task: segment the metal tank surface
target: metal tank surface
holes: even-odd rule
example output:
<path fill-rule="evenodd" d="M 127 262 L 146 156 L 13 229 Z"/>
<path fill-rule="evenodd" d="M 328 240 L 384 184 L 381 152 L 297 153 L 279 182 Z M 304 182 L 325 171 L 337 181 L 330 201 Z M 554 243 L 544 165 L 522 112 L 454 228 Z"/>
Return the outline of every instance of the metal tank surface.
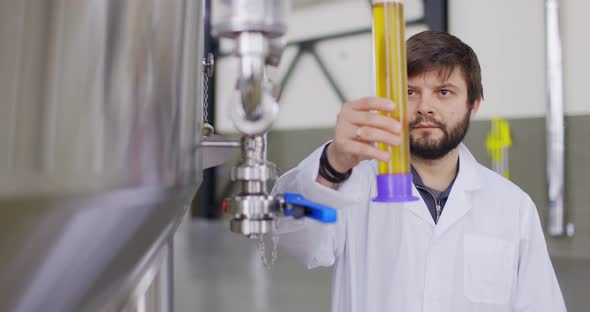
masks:
<path fill-rule="evenodd" d="M 172 311 L 171 278 L 166 272 L 171 265 L 172 236 L 201 180 L 201 160 L 193 147 L 199 145 L 202 109 L 203 0 L 0 0 L 0 311 L 30 312 L 35 311 Z M 155 299 L 145 299 L 151 293 Z"/>

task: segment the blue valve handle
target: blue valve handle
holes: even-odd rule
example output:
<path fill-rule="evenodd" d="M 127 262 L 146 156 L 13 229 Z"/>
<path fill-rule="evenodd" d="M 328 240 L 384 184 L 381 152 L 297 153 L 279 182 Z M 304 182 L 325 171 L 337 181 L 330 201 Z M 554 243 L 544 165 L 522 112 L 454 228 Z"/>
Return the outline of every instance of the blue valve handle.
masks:
<path fill-rule="evenodd" d="M 319 221 L 323 223 L 332 223 L 336 222 L 337 218 L 337 213 L 335 209 L 310 201 L 305 199 L 302 195 L 293 193 L 284 193 L 283 196 L 285 203 L 303 208 L 306 216 Z M 294 214 L 294 209 L 288 209 L 284 212 L 285 216 L 290 216 Z"/>

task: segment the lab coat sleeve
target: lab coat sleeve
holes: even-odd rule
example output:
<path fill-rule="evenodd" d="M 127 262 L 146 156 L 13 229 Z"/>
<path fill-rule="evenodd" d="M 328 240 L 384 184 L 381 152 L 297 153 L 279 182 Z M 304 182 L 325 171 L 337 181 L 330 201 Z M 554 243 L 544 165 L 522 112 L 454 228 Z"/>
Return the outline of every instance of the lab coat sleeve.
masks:
<path fill-rule="evenodd" d="M 521 235 L 519 247 L 518 273 L 516 295 L 514 298 L 513 311 L 518 312 L 557 312 L 566 311 L 566 309 L 561 291 L 549 256 L 537 209 L 530 197 L 526 196 L 521 213 Z"/>
<path fill-rule="evenodd" d="M 291 217 L 282 217 L 277 221 L 273 230 L 273 236 L 278 239 L 278 245 L 303 263 L 310 269 L 321 266 L 332 266 L 336 259 L 344 251 L 347 213 L 348 208 L 358 202 L 359 194 L 356 187 L 344 184 L 355 184 L 355 170 L 350 178 L 335 190 L 317 183 L 316 179 L 318 174 L 320 157 L 324 146 L 321 146 L 300 163 L 297 167 L 282 175 L 277 182 L 273 190 L 273 194 L 279 194 L 287 192 L 299 193 L 309 200 L 337 209 L 337 222 L 333 224 L 324 224 L 308 218 L 295 219 Z M 347 189 L 354 189 L 348 192 Z"/>

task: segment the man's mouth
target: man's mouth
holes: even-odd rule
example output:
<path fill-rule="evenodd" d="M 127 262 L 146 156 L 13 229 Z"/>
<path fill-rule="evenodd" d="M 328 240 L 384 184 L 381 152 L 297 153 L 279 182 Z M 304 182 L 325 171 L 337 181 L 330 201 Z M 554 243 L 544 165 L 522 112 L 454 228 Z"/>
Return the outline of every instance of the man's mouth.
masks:
<path fill-rule="evenodd" d="M 439 128 L 438 126 L 434 124 L 425 123 L 423 124 L 419 124 L 414 126 L 413 129 L 430 129 Z"/>

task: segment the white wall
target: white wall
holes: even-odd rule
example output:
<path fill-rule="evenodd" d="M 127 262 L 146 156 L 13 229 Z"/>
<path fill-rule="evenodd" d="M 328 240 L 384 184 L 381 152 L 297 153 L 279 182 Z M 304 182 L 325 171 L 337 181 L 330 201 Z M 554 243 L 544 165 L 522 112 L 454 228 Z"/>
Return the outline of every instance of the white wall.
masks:
<path fill-rule="evenodd" d="M 449 4 L 450 32 L 459 37 L 473 48 L 477 54 L 482 68 L 485 101 L 481 107 L 479 114 L 479 118 L 488 118 L 500 115 L 504 117 L 521 117 L 542 116 L 545 111 L 546 100 L 544 68 L 544 30 L 543 26 L 544 16 L 542 0 L 522 0 L 518 1 L 500 0 L 490 1 L 452 0 Z"/>
<path fill-rule="evenodd" d="M 477 118 L 484 119 L 500 116 L 505 118 L 536 117 L 544 116 L 547 103 L 545 80 L 544 0 L 450 0 L 449 5 L 449 27 L 451 32 L 473 47 L 482 65 L 485 101 Z M 281 99 L 281 113 L 275 127 L 282 129 L 320 128 L 332 127 L 341 104 L 311 57 L 304 57 L 296 69 Z M 586 74 L 590 72 L 590 42 L 588 35 L 590 20 L 586 16 L 590 9 L 590 1 L 580 0 L 562 1 L 562 26 L 565 69 L 566 115 L 590 114 L 590 103 L 585 92 L 590 81 Z M 373 87 L 371 34 L 323 42 L 317 46 L 319 54 L 347 97 L 351 99 L 374 94 Z M 371 26 L 371 16 L 367 1 L 359 0 L 339 3 L 335 2 L 310 7 L 292 12 L 289 24 L 289 39 L 300 39 Z M 235 83 L 236 67 L 235 59 L 220 60 L 217 75 L 217 128 L 223 132 L 234 131 L 227 114 L 231 91 Z M 406 1 L 406 20 L 422 17 L 422 0 Z M 270 76 L 279 81 L 295 53 L 293 49 L 284 53 L 280 68 Z M 407 28 L 407 36 L 424 29 L 419 27 Z"/>
<path fill-rule="evenodd" d="M 544 0 L 521 0 L 517 1 L 505 0 L 451 0 L 449 4 L 450 32 L 456 35 L 474 48 L 482 64 L 484 91 L 486 100 L 480 111 L 479 118 L 488 118 L 497 116 L 510 117 L 539 117 L 545 115 L 547 102 L 545 75 Z M 566 114 L 570 115 L 590 113 L 590 104 L 584 90 L 589 80 L 586 75 L 590 70 L 590 41 L 587 33 L 590 28 L 590 22 L 587 17 L 587 13 L 590 9 L 590 2 L 583 0 L 560 1 L 562 5 L 561 17 L 563 46 Z"/>

